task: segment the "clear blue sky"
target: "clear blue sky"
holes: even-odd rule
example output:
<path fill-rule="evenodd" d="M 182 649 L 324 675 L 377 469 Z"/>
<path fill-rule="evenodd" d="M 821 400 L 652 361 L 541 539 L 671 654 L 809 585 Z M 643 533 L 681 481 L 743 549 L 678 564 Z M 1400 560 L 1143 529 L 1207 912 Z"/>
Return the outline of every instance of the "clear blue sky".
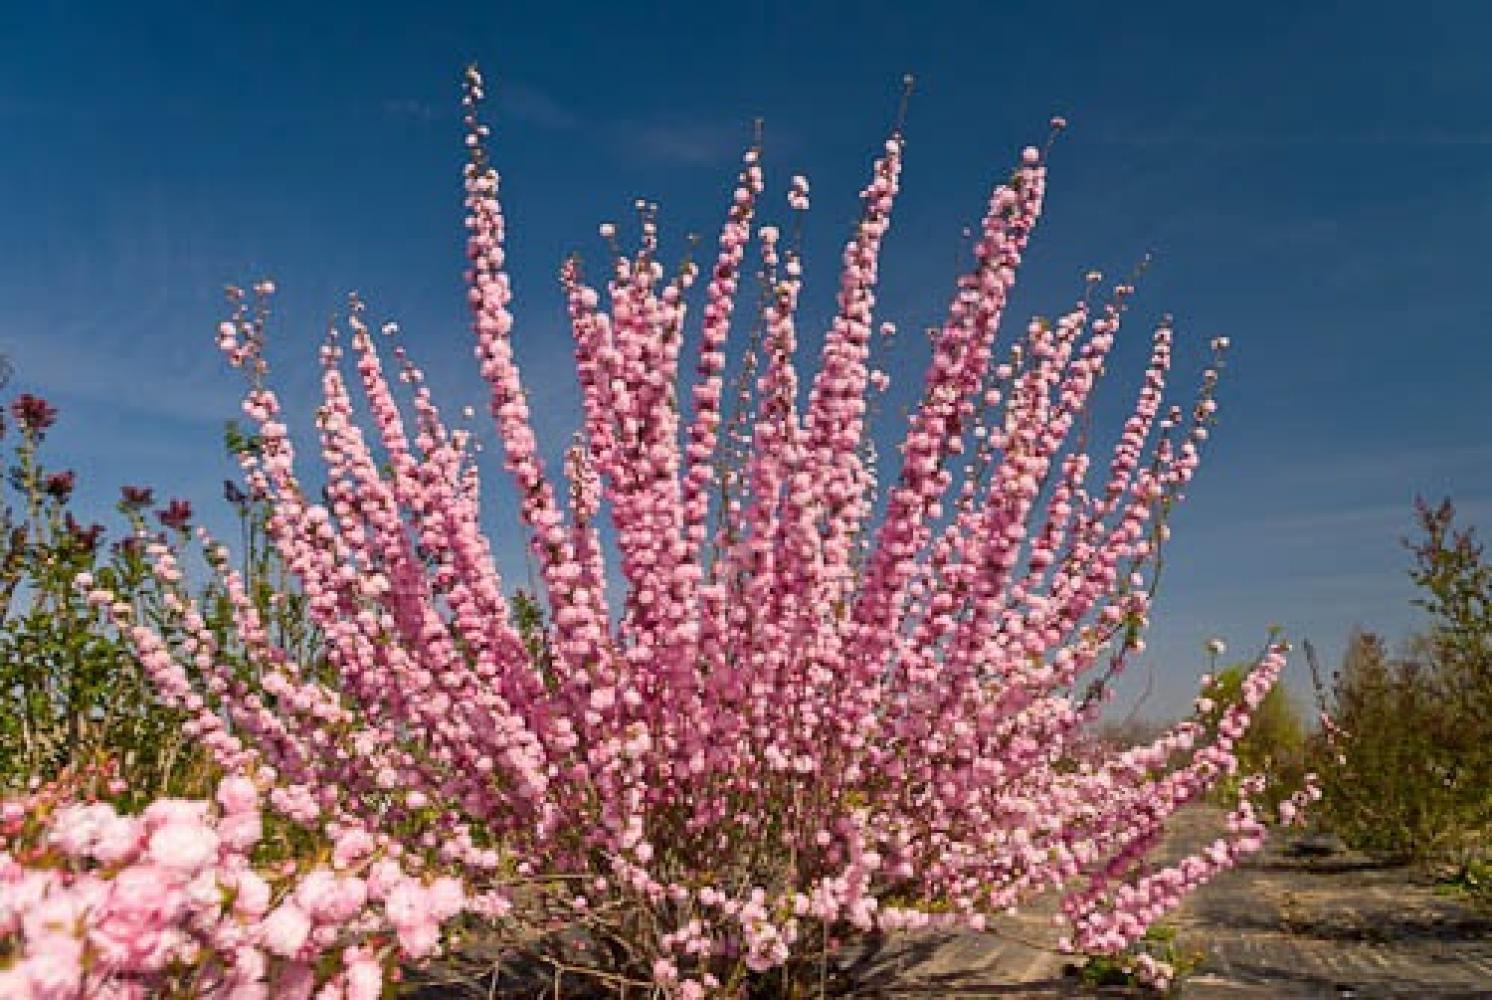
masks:
<path fill-rule="evenodd" d="M 575 418 L 568 340 L 552 274 L 570 249 L 599 256 L 598 221 L 628 222 L 635 196 L 659 200 L 666 233 L 714 232 L 752 118 L 765 117 L 769 174 L 779 193 L 793 171 L 813 180 L 806 319 L 823 318 L 858 186 L 891 118 L 902 73 L 917 73 L 904 189 L 884 266 L 884 315 L 912 331 L 939 318 L 963 226 L 976 221 L 988 186 L 1056 112 L 1072 120 L 1054 161 L 1048 216 L 1034 243 L 1016 304 L 1021 315 L 1065 307 L 1090 266 L 1120 275 L 1147 251 L 1155 254 L 1106 398 L 1111 422 L 1139 371 L 1147 324 L 1167 310 L 1179 317 L 1182 368 L 1196 369 L 1206 337 L 1224 332 L 1235 344 L 1214 450 L 1177 522 L 1151 646 L 1158 712 L 1185 703 L 1208 635 L 1252 649 L 1275 621 L 1334 655 L 1354 623 L 1401 635 L 1415 625 L 1401 546 L 1415 493 L 1454 496 L 1467 517 L 1492 532 L 1492 298 L 1492 81 L 1484 57 L 1492 6 L 1431 2 L 1253 3 L 514 4 L 3 4 L 0 14 L 0 344 L 19 369 L 14 388 L 43 392 L 64 408 L 51 458 L 82 473 L 81 506 L 101 518 L 123 481 L 191 499 L 222 528 L 220 424 L 235 412 L 238 385 L 211 345 L 223 284 L 272 276 L 282 289 L 272 352 L 295 419 L 309 423 L 315 344 L 348 290 L 363 292 L 376 317 L 398 319 L 449 407 L 479 400 L 460 293 L 458 75 L 475 58 L 494 82 L 495 157 L 504 174 L 520 315 L 518 347 L 549 445 L 562 446 Z M 920 377 L 916 337 L 885 364 L 904 387 Z"/>

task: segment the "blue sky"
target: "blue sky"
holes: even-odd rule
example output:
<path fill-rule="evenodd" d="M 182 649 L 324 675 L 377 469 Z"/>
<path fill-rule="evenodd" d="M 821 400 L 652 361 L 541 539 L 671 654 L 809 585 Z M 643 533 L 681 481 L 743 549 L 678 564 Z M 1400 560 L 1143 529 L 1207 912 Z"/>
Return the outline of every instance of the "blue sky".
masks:
<path fill-rule="evenodd" d="M 315 348 L 326 321 L 356 289 L 379 318 L 397 319 L 449 409 L 480 401 L 460 294 L 458 76 L 474 58 L 494 83 L 495 158 L 504 174 L 519 317 L 518 347 L 548 444 L 561 447 L 576 419 L 568 343 L 553 273 L 571 249 L 599 258 L 598 221 L 628 222 L 634 197 L 659 200 L 665 234 L 714 233 L 753 117 L 765 117 L 768 175 L 779 193 L 795 171 L 813 180 L 804 331 L 810 352 L 831 299 L 838 246 L 855 214 L 855 193 L 892 117 L 902 73 L 916 73 L 904 191 L 884 261 L 883 315 L 912 331 L 939 319 L 964 226 L 976 222 L 987 190 L 1055 112 L 1071 119 L 1053 162 L 1048 211 L 1018 289 L 1017 315 L 1066 307 L 1090 266 L 1117 275 L 1154 253 L 1101 409 L 1113 426 L 1142 366 L 1146 326 L 1165 311 L 1178 316 L 1183 372 L 1196 371 L 1208 337 L 1226 333 L 1234 343 L 1213 450 L 1176 524 L 1151 645 L 1156 713 L 1184 704 L 1208 635 L 1251 650 L 1274 622 L 1336 656 L 1347 630 L 1359 622 L 1398 636 L 1416 626 L 1402 547 L 1415 494 L 1454 496 L 1467 519 L 1492 532 L 1492 301 L 1484 292 L 1492 242 L 1492 80 L 1482 60 L 1492 9 L 1478 3 L 1198 3 L 636 4 L 115 4 L 75 2 L 0 6 L 0 346 L 18 366 L 13 389 L 42 392 L 64 408 L 51 459 L 81 471 L 81 507 L 101 518 L 124 481 L 189 498 L 222 528 L 220 434 L 240 388 L 211 345 L 223 284 L 272 277 L 281 289 L 271 355 L 294 418 L 309 422 Z M 921 377 L 917 337 L 884 362 L 904 387 Z"/>

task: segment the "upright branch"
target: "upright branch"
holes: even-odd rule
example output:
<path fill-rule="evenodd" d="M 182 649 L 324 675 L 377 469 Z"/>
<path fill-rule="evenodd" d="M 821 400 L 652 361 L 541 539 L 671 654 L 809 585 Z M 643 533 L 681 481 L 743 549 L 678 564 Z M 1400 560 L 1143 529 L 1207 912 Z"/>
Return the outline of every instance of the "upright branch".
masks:
<path fill-rule="evenodd" d="M 1185 893 L 1261 842 L 1248 779 L 1228 833 L 1196 857 L 1154 870 L 1147 864 L 1167 818 L 1237 767 L 1236 743 L 1284 663 L 1285 644 L 1272 639 L 1215 725 L 1187 719 L 1146 747 L 1105 752 L 1088 736 L 1113 678 L 1142 646 L 1170 514 L 1195 473 L 1215 414 L 1222 341 L 1189 412 L 1165 398 L 1178 334 L 1169 317 L 1155 327 L 1142 386 L 1109 454 L 1090 444 L 1091 405 L 1135 290 L 1090 274 L 1071 308 L 998 341 L 1018 272 L 1044 207 L 1050 146 L 1028 148 L 992 193 L 932 348 L 879 520 L 870 406 L 888 378 L 872 365 L 880 266 L 907 149 L 901 112 L 861 194 L 861 216 L 843 250 L 835 306 L 805 393 L 796 368 L 807 179 L 790 182 L 791 232 L 759 221 L 764 180 L 759 143 L 746 152 L 706 278 L 692 381 L 680 373 L 697 267 L 687 260 L 669 276 L 659 257 L 658 206 L 638 203 L 639 241 L 629 252 L 608 223 L 608 267 L 591 285 L 577 255 L 560 268 L 583 416 L 557 486 L 547 477 L 516 357 L 503 216 L 475 68 L 465 77 L 467 285 L 477 360 L 543 594 L 510 605 L 479 519 L 479 476 L 469 431 L 447 427 L 417 368 L 397 345 L 398 390 L 358 300 L 322 350 L 324 504 L 310 501 L 263 357 L 267 293 L 237 297 L 219 345 L 251 380 L 244 407 L 264 446 L 242 456 L 249 489 L 270 503 L 268 533 L 305 597 L 326 669 L 310 670 L 271 637 L 221 550 L 212 549 L 236 618 L 232 635 L 214 636 L 184 594 L 169 625 L 120 619 L 168 702 L 181 706 L 223 771 L 259 775 L 272 810 L 297 824 L 360 832 L 428 871 L 450 873 L 487 909 L 530 929 L 522 948 L 553 957 L 571 927 L 596 947 L 598 982 L 655 985 L 671 997 L 735 996 L 846 933 L 985 924 L 991 917 L 1045 892 L 1059 896 L 1074 949 L 1119 953 Z M 761 303 L 733 383 L 725 362 L 753 241 Z M 150 550 L 162 581 L 180 580 L 174 554 L 162 545 Z M 367 438 L 354 419 L 353 386 L 372 414 Z"/>

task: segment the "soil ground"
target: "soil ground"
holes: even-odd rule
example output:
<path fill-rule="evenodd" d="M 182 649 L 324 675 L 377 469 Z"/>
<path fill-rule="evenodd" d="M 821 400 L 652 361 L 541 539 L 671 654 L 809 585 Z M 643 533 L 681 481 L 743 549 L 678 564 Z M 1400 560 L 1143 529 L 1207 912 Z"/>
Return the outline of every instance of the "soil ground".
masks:
<path fill-rule="evenodd" d="M 1204 956 L 1179 995 L 1187 1000 L 1373 1000 L 1402 997 L 1436 1000 L 1492 998 L 1492 916 L 1441 890 L 1414 869 L 1380 864 L 1349 852 L 1312 860 L 1293 855 L 1288 834 L 1279 834 L 1261 854 L 1203 888 L 1172 917 L 1180 946 Z M 1007 919 L 992 934 L 904 935 L 879 948 L 863 948 L 843 956 L 829 977 L 830 995 L 870 998 L 1060 998 L 1138 995 L 1124 989 L 1081 989 L 1065 967 L 1069 960 L 1050 949 L 1053 931 L 1040 909 Z M 476 951 L 463 961 L 415 975 L 412 995 L 427 1000 L 519 995 L 506 988 L 492 994 L 489 966 Z M 1189 853 L 1216 837 L 1222 814 L 1199 808 L 1179 817 L 1166 853 Z M 531 980 L 526 995 L 536 997 L 543 988 Z"/>

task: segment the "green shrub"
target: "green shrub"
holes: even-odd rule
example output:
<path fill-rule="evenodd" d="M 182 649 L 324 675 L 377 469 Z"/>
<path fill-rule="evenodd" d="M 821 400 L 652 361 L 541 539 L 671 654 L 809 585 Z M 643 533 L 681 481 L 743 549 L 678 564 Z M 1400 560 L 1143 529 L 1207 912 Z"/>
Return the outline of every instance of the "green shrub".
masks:
<path fill-rule="evenodd" d="M 1256 710 L 1252 724 L 1236 746 L 1240 773 L 1218 784 L 1212 794 L 1217 801 L 1231 803 L 1237 800 L 1239 775 L 1263 774 L 1267 780 L 1261 801 L 1273 814 L 1281 803 L 1304 785 L 1305 765 L 1305 729 L 1298 706 L 1283 684 L 1275 684 Z M 1217 672 L 1204 690 L 1204 696 L 1215 703 L 1207 718 L 1214 723 L 1220 718 L 1225 706 L 1236 702 L 1241 697 L 1241 686 L 1249 668 L 1249 664 L 1236 664 Z"/>
<path fill-rule="evenodd" d="M 4 440 L 7 474 L 0 504 L 0 790 L 17 789 L 34 780 L 45 781 L 105 762 L 134 799 L 164 794 L 197 795 L 209 790 L 215 777 L 181 729 L 181 714 L 160 705 L 131 648 L 115 630 L 105 610 L 87 601 L 88 580 L 134 606 L 137 619 L 163 625 L 166 621 L 160 587 L 147 562 L 146 543 L 168 534 L 183 542 L 191 530 L 191 505 L 179 499 L 158 506 L 152 489 L 134 486 L 123 487 L 117 508 L 128 530 L 109 543 L 102 525 L 80 523 L 69 508 L 76 484 L 74 473 L 45 466 L 42 446 L 58 411 L 43 399 L 24 393 L 9 404 L 12 428 Z M 263 506 L 230 486 L 226 493 L 239 512 L 244 575 L 266 621 L 311 663 L 318 638 L 306 628 L 299 598 L 284 584 L 282 567 L 265 539 Z M 201 591 L 201 605 L 220 634 L 231 626 L 225 597 L 214 583 Z M 256 443 L 230 426 L 226 441 L 230 450 L 256 447 Z"/>
<path fill-rule="evenodd" d="M 74 582 L 85 573 L 142 609 L 150 606 L 154 587 L 139 543 L 131 537 L 105 548 L 102 525 L 81 525 L 68 508 L 76 481 L 71 471 L 47 469 L 40 448 L 58 413 L 44 400 L 26 393 L 10 403 L 14 423 L 0 523 L 0 786 L 16 788 L 33 778 L 46 779 L 102 756 L 114 758 L 133 787 L 164 787 L 190 766 L 190 754 L 177 732 L 180 720 L 156 707 L 135 658 Z M 130 487 L 120 509 L 142 530 L 151 491 Z"/>
<path fill-rule="evenodd" d="M 1324 790 L 1320 819 L 1352 846 L 1409 861 L 1440 860 L 1463 866 L 1488 856 L 1492 816 L 1492 571 L 1471 531 L 1454 528 L 1454 508 L 1447 502 L 1435 507 L 1422 503 L 1416 508 L 1423 537 L 1408 543 L 1416 561 L 1410 575 L 1422 592 L 1417 602 L 1432 615 L 1431 629 L 1394 654 L 1378 636 L 1360 631 L 1350 638 L 1341 668 L 1327 682 L 1308 647 L 1323 713 L 1330 717 L 1310 753 Z"/>
<path fill-rule="evenodd" d="M 1194 973 L 1206 956 L 1202 950 L 1181 945 L 1176 928 L 1167 924 L 1156 924 L 1147 930 L 1143 938 L 1127 951 L 1116 955 L 1091 955 L 1082 967 L 1077 970 L 1077 977 L 1084 985 L 1092 987 L 1118 986 L 1150 988 L 1170 995 L 1180 992 L 1187 978 Z"/>

